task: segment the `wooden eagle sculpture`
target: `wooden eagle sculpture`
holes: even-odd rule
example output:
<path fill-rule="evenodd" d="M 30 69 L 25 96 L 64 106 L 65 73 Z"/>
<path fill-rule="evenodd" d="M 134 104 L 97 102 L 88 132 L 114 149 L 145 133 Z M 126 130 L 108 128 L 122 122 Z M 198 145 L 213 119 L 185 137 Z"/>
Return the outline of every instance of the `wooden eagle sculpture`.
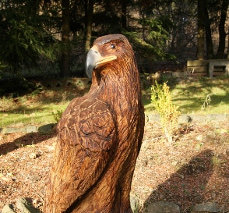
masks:
<path fill-rule="evenodd" d="M 140 79 L 132 48 L 125 36 L 118 34 L 112 34 L 97 38 L 87 55 L 86 66 L 86 71 L 88 76 L 92 77 L 92 84 L 88 93 L 82 97 L 73 99 L 63 114 L 57 127 L 58 131 L 57 143 L 55 148 L 54 157 L 54 161 L 51 172 L 50 179 L 47 189 L 44 210 L 47 213 L 59 213 L 64 212 L 87 213 L 93 212 L 104 213 L 126 213 L 131 211 L 129 196 L 131 188 L 131 183 L 137 157 L 141 146 L 144 128 L 144 111 L 141 100 Z"/>

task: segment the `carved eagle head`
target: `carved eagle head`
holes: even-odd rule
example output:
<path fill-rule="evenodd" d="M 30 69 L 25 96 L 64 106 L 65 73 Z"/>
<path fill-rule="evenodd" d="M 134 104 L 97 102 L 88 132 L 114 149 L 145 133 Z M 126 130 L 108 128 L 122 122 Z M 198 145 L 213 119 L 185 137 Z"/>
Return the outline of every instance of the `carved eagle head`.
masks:
<path fill-rule="evenodd" d="M 114 68 L 113 70 L 118 70 L 116 65 L 123 67 L 131 66 L 132 64 L 131 62 L 135 63 L 134 60 L 134 54 L 132 48 L 127 39 L 124 35 L 118 34 L 110 34 L 112 35 L 107 35 L 97 38 L 94 42 L 93 46 L 89 51 L 87 55 L 86 62 L 86 72 L 88 77 L 92 79 L 93 73 L 93 71 L 99 75 L 106 74 L 106 70 L 108 72 Z M 105 68 L 109 67 L 109 71 Z"/>

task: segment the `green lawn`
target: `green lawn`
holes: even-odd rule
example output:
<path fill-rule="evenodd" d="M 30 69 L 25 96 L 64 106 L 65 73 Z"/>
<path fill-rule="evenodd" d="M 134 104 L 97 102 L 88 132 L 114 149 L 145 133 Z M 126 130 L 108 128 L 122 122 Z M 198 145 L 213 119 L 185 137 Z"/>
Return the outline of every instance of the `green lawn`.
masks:
<path fill-rule="evenodd" d="M 47 90 L 43 90 L 39 92 L 34 94 L 34 93 L 15 98 L 8 97 L 4 97 L 0 98 L 0 127 L 13 126 L 21 126 L 27 124 L 37 125 L 41 125 L 51 123 L 55 123 L 60 111 L 64 111 L 70 101 L 75 97 L 80 95 L 74 88 L 69 91 L 69 89 L 63 88 L 64 89 Z"/>
<path fill-rule="evenodd" d="M 188 113 L 189 114 L 195 113 L 196 114 L 212 114 L 225 113 L 229 113 L 229 79 L 212 79 L 203 78 L 199 79 L 184 81 L 170 85 L 170 89 L 173 99 L 174 104 L 179 107 L 178 109 L 184 114 Z M 147 113 L 153 113 L 154 110 L 150 101 L 150 88 L 147 89 L 149 90 L 143 91 L 144 96 L 143 100 L 145 107 Z"/>
<path fill-rule="evenodd" d="M 64 103 L 60 105 L 51 104 L 35 108 L 29 107 L 22 110 L 18 110 L 7 112 L 0 112 L 0 125 L 1 127 L 10 126 L 21 126 L 25 124 L 41 125 L 42 124 L 54 123 L 56 122 L 55 118 L 55 114 L 58 114 L 58 111 L 63 111 L 66 107 L 67 105 L 68 104 Z"/>
<path fill-rule="evenodd" d="M 80 91 L 76 88 L 62 87 L 64 88 L 56 88 L 52 90 L 48 89 L 39 90 L 26 95 L 14 98 L 10 97 L 0 97 L 0 127 L 26 125 L 30 124 L 37 125 L 41 125 L 56 122 L 56 117 L 58 117 L 60 111 L 64 111 L 69 102 L 75 97 L 84 95 L 83 94 L 88 90 Z M 186 113 L 190 114 L 194 113 L 199 114 L 206 114 L 229 113 L 229 79 L 216 79 L 200 78 L 202 79 L 183 80 L 179 82 L 168 82 L 170 86 L 170 90 L 173 98 L 173 103 L 178 106 L 181 113 Z M 152 113 L 156 113 L 152 106 L 150 98 L 151 92 L 150 88 L 143 89 L 143 101 L 145 108 L 146 114 Z M 211 101 L 203 108 L 206 97 L 210 97 Z"/>

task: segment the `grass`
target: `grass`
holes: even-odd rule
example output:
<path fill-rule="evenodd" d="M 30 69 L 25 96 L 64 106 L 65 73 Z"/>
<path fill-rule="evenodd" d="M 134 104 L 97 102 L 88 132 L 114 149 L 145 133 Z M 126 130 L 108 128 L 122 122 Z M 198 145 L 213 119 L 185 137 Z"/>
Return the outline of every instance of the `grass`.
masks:
<path fill-rule="evenodd" d="M 46 105 L 39 107 L 36 109 L 31 108 L 27 108 L 23 110 L 15 110 L 15 112 L 9 112 L 4 113 L 0 112 L 0 117 L 1 115 L 0 121 L 0 125 L 1 127 L 10 126 L 18 126 L 26 124 L 37 125 L 42 124 L 55 123 L 56 121 L 54 116 L 58 111 L 62 111 L 66 108 L 67 104 L 68 103 L 63 103 L 63 105 L 56 105 L 52 104 Z"/>
<path fill-rule="evenodd" d="M 18 97 L 14 98 L 10 97 L 4 97 L 0 98 L 0 127 L 16 126 L 27 125 L 31 124 L 32 125 L 42 125 L 50 123 L 55 123 L 57 118 L 60 111 L 64 111 L 70 101 L 75 97 L 80 95 L 77 90 L 73 87 L 70 91 L 69 88 L 65 88 L 61 89 L 47 90 L 42 90 L 36 94 L 32 93 Z"/>
<path fill-rule="evenodd" d="M 173 99 L 173 104 L 179 107 L 178 110 L 183 114 L 220 114 L 229 113 L 229 109 L 228 104 L 229 106 L 229 79 L 214 79 L 203 78 L 199 79 L 185 80 L 170 85 L 170 88 Z M 146 113 L 153 113 L 155 112 L 152 104 L 150 100 L 150 88 L 144 91 L 144 97 L 143 101 L 146 109 Z"/>
<path fill-rule="evenodd" d="M 82 91 L 74 87 L 63 87 L 60 88 L 36 90 L 23 96 L 15 97 L 8 96 L 0 98 L 0 128 L 4 127 L 13 126 L 27 125 L 31 124 L 36 125 L 42 125 L 50 123 L 55 123 L 58 116 L 59 112 L 64 110 L 68 104 L 74 97 L 81 96 L 87 91 L 87 89 Z M 171 92 L 173 99 L 173 103 L 178 106 L 181 113 L 188 114 L 194 113 L 197 114 L 208 114 L 229 113 L 229 79 L 215 79 L 202 78 L 198 79 L 193 79 L 183 80 L 179 82 L 173 81 L 169 83 Z M 150 100 L 151 94 L 150 87 L 143 89 L 143 101 L 145 108 L 146 114 L 152 113 L 156 113 Z M 202 107 L 208 94 L 210 96 L 211 102 L 203 109 Z"/>

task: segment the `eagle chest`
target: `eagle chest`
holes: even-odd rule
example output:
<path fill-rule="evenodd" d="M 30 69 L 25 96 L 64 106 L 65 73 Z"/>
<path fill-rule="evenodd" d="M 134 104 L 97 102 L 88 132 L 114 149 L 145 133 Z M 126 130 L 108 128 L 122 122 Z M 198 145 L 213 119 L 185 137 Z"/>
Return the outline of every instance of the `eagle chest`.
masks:
<path fill-rule="evenodd" d="M 71 107 L 72 110 L 70 112 L 63 116 L 61 123 L 60 121 L 60 126 L 64 126 L 59 133 L 63 140 L 66 139 L 71 140 L 70 144 L 81 145 L 83 149 L 88 149 L 91 151 L 106 151 L 110 150 L 113 144 L 113 140 L 116 135 L 116 131 L 117 131 L 113 116 L 105 103 L 97 99 L 89 100 L 84 101 L 80 104 L 74 108 Z"/>

